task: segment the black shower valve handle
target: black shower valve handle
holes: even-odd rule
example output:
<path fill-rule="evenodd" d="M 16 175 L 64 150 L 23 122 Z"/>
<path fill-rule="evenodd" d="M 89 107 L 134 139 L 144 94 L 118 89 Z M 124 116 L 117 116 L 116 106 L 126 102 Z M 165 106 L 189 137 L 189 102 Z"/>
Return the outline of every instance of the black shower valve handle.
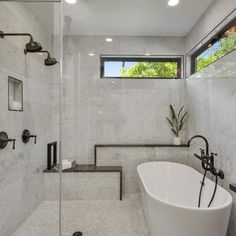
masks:
<path fill-rule="evenodd" d="M 10 142 L 14 143 L 13 144 L 12 148 L 13 150 L 15 149 L 15 145 L 16 139 L 10 138 L 8 138 L 8 134 L 6 132 L 2 131 L 0 133 L 0 149 L 4 149 L 8 144 Z"/>
<path fill-rule="evenodd" d="M 8 139 L 8 142 L 12 142 L 13 144 L 12 149 L 15 150 L 15 145 L 16 139 Z"/>
<path fill-rule="evenodd" d="M 37 142 L 37 135 L 31 135 L 32 138 L 34 138 L 34 144 L 38 143 Z"/>
<path fill-rule="evenodd" d="M 15 145 L 16 139 L 14 139 L 12 140 L 13 144 L 13 150 L 15 150 Z"/>
<path fill-rule="evenodd" d="M 37 135 L 31 135 L 29 130 L 27 129 L 25 129 L 22 134 L 22 140 L 24 144 L 25 142 L 25 144 L 29 142 L 30 138 L 34 138 L 34 144 L 38 143 L 37 142 L 36 139 L 37 141 Z"/>

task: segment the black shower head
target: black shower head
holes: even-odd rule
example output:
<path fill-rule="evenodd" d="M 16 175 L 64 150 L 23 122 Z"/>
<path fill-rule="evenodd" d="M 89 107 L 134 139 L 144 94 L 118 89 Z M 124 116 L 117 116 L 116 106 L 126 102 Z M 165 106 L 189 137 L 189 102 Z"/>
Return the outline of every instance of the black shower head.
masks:
<path fill-rule="evenodd" d="M 42 45 L 41 47 L 40 43 L 33 41 L 33 38 L 31 34 L 27 33 L 5 33 L 2 31 L 0 31 L 0 38 L 4 38 L 6 36 L 29 36 L 30 38 L 30 42 L 25 45 L 26 48 L 24 49 L 28 52 L 38 52 L 42 50 Z"/>
<path fill-rule="evenodd" d="M 51 57 L 49 52 L 45 50 L 41 51 L 37 53 L 47 53 L 47 58 L 44 60 L 44 64 L 47 66 L 51 66 L 56 64 L 57 62 L 57 60 L 56 59 Z M 26 55 L 29 51 L 25 49 L 24 52 Z M 34 52 L 29 52 L 32 53 L 36 53 Z"/>
<path fill-rule="evenodd" d="M 48 55 L 46 59 L 44 60 L 44 64 L 47 66 L 51 66 L 56 64 L 57 62 L 57 60 L 56 59 L 51 57 L 49 52 L 47 51 L 43 51 L 41 52 L 46 52 Z"/>
<path fill-rule="evenodd" d="M 34 39 L 30 40 L 30 42 L 25 45 L 27 52 L 40 52 L 42 49 L 42 47 L 40 43 L 34 41 L 32 40 Z"/>
<path fill-rule="evenodd" d="M 54 58 L 51 58 L 50 55 L 44 60 L 44 64 L 47 66 L 51 66 L 56 64 L 57 62 L 58 61 Z"/>

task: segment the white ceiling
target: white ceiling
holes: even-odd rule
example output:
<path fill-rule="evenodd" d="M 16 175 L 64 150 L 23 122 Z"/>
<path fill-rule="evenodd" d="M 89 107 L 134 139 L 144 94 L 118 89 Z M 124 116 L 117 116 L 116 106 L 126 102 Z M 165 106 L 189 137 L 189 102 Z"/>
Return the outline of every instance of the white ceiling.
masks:
<path fill-rule="evenodd" d="M 198 21 L 207 9 L 215 0 L 180 0 L 180 4 L 175 7 L 169 7 L 167 4 L 168 0 L 77 0 L 77 3 L 73 5 L 63 2 L 63 15 L 65 20 L 64 31 L 65 34 L 94 35 L 126 35 L 149 36 L 185 36 Z"/>

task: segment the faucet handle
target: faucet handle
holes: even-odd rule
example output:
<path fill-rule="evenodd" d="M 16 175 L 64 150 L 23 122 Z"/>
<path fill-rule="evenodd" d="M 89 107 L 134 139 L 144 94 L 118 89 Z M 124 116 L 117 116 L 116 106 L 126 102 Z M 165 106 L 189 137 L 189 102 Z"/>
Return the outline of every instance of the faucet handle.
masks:
<path fill-rule="evenodd" d="M 200 149 L 201 156 L 204 156 L 205 154 L 205 150 L 201 148 Z"/>
<path fill-rule="evenodd" d="M 7 141 L 12 142 L 13 142 L 13 144 L 12 149 L 15 150 L 15 145 L 16 139 L 10 139 Z"/>
<path fill-rule="evenodd" d="M 32 138 L 34 138 L 34 144 L 36 144 L 37 136 L 38 135 L 31 135 Z"/>
<path fill-rule="evenodd" d="M 219 154 L 211 152 L 211 157 L 217 156 Z"/>
<path fill-rule="evenodd" d="M 34 138 L 34 144 L 36 144 L 37 135 L 31 135 L 29 130 L 27 129 L 25 129 L 22 134 L 22 139 L 23 143 L 28 143 L 30 139 L 30 138 Z"/>
<path fill-rule="evenodd" d="M 6 132 L 0 132 L 0 149 L 2 149 L 6 147 L 8 143 L 8 142 L 12 142 L 13 144 L 12 149 L 15 149 L 15 145 L 16 139 L 15 139 L 10 138 L 9 140 L 8 136 Z"/>

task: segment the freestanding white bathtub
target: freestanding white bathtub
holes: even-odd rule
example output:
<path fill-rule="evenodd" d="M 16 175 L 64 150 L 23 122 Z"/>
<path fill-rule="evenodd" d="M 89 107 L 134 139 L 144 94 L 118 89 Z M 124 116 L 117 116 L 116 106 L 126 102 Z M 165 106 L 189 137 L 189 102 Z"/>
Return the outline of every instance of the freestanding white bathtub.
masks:
<path fill-rule="evenodd" d="M 220 186 L 217 187 L 215 198 L 210 208 L 207 208 L 216 184 L 206 177 L 204 188 L 203 186 L 201 208 L 198 208 L 198 199 L 201 182 L 203 175 L 192 168 L 188 166 L 180 164 L 168 162 L 149 162 L 139 165 L 137 168 L 145 216 L 147 220 L 149 227 L 152 236 L 226 236 L 232 203 L 232 198 L 230 194 Z"/>

